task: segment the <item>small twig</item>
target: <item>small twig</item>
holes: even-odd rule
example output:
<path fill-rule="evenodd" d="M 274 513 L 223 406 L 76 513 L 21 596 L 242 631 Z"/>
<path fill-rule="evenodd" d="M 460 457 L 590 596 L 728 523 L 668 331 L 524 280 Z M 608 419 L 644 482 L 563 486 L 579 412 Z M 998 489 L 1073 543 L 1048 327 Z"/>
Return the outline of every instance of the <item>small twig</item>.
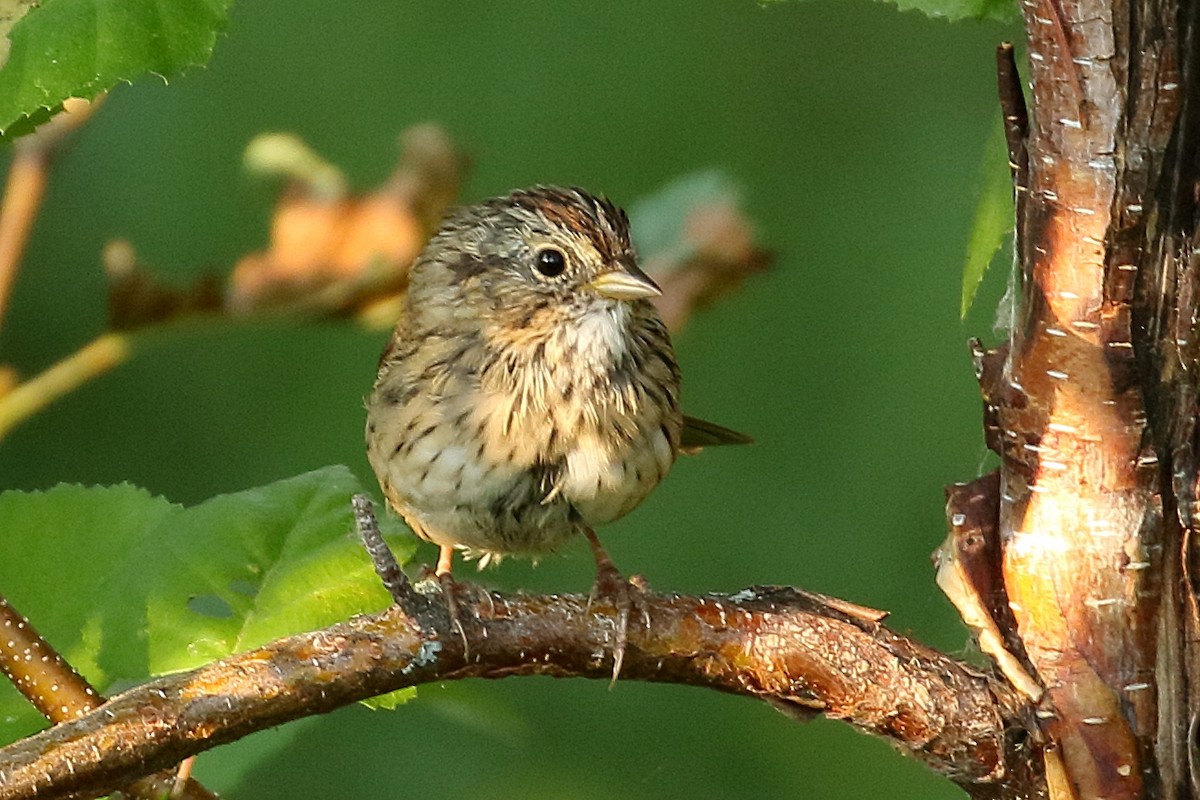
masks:
<path fill-rule="evenodd" d="M 14 147 L 14 154 L 0 207 L 0 326 L 2 324 L 22 257 L 42 201 L 52 160 L 60 148 L 67 134 L 80 127 L 88 120 L 103 98 L 101 96 L 90 102 L 74 98 L 65 101 L 63 112 L 31 134 L 17 141 Z"/>
<path fill-rule="evenodd" d="M 411 601 L 415 594 L 408 579 L 381 534 L 371 500 L 364 494 L 355 494 L 352 499 L 352 506 L 357 530 L 367 552 L 371 559 L 377 574 L 397 605 L 404 606 Z M 415 609 L 405 609 L 411 614 Z"/>
<path fill-rule="evenodd" d="M 98 376 L 108 372 L 128 360 L 132 352 L 132 340 L 129 334 L 106 333 L 38 375 L 24 382 L 0 397 L 0 440 L 18 424 L 59 398 Z"/>
<path fill-rule="evenodd" d="M 51 722 L 59 722 L 81 716 L 105 701 L 98 694 L 4 597 L 0 595 L 0 669 L 28 701 Z"/>
<path fill-rule="evenodd" d="M 1018 233 L 1018 240 L 1024 238 L 1021 229 L 1023 224 L 1025 200 L 1029 190 L 1028 175 L 1029 170 L 1027 143 L 1029 125 L 1028 112 L 1012 43 L 1004 42 L 996 48 L 997 83 L 1010 168 L 1013 182 Z"/>
<path fill-rule="evenodd" d="M 49 720 L 56 723 L 80 718 L 106 701 L 38 632 L 4 597 L 0 595 L 0 669 L 31 704 Z M 181 770 L 177 775 L 172 768 L 134 781 L 120 788 L 127 797 L 158 800 L 169 795 L 180 800 L 212 800 L 215 796 Z"/>

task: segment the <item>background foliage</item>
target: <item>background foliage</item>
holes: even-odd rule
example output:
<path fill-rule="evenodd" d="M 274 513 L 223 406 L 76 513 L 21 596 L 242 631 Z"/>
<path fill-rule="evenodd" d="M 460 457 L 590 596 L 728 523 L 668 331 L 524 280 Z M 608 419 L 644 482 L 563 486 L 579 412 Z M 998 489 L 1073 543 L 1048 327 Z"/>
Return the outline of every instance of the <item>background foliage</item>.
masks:
<path fill-rule="evenodd" d="M 601 533 L 618 565 L 667 591 L 731 590 L 753 583 L 789 583 L 893 611 L 893 625 L 951 652 L 965 649 L 968 637 L 933 584 L 927 556 L 943 537 L 941 485 L 976 475 L 984 461 L 978 402 L 964 339 L 988 331 L 1003 275 L 990 275 L 967 323 L 958 322 L 961 271 L 986 137 L 997 121 L 991 48 L 1016 32 L 996 23 L 946 23 L 855 0 L 765 6 L 732 0 L 590 3 L 325 3 L 263 0 L 234 5 L 210 66 L 164 87 L 153 80 L 117 90 L 59 165 L 0 339 L 0 356 L 32 373 L 83 343 L 104 325 L 100 247 L 111 236 L 130 237 L 147 260 L 186 280 L 205 270 L 221 270 L 264 242 L 272 194 L 239 173 L 242 147 L 261 130 L 295 130 L 365 187 L 379 182 L 395 163 L 394 135 L 411 122 L 442 121 L 476 159 L 466 197 L 477 198 L 534 182 L 576 182 L 628 204 L 675 176 L 708 166 L 722 167 L 744 182 L 748 208 L 779 255 L 773 271 L 695 319 L 677 339 L 689 411 L 753 433 L 759 444 L 685 460 L 643 509 Z M 826 798 L 959 796 L 956 790 L 875 742 L 827 721 L 801 726 L 753 702 L 677 687 L 522 679 L 424 688 L 417 701 L 387 715 L 358 707 L 261 735 L 201 757 L 198 776 L 236 798 L 321 795 L 540 798 L 803 796 Z M 0 486 L 34 490 L 63 481 L 110 484 L 128 481 L 185 504 L 341 462 L 370 483 L 361 443 L 362 407 L 383 337 L 348 326 L 278 326 L 173 333 L 136 361 L 52 407 L 0 443 Z M 582 544 L 537 566 L 510 562 L 482 577 L 505 589 L 584 590 L 593 574 Z M 44 577 L 68 591 L 91 583 L 47 562 Z M 247 772 L 238 766 L 258 748 L 275 752 Z"/>

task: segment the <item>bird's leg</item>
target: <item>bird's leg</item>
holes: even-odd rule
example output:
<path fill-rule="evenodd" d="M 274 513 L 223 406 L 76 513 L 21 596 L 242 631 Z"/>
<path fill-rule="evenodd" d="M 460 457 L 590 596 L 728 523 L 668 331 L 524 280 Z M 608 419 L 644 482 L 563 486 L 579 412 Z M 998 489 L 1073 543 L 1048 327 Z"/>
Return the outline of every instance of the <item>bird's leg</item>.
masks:
<path fill-rule="evenodd" d="M 448 545 L 441 545 L 435 573 L 441 587 L 451 625 L 456 629 L 462 640 L 464 647 L 464 659 L 469 658 L 469 645 L 459 613 L 459 608 L 456 595 L 458 587 L 452 576 L 452 572 L 454 548 Z"/>
<path fill-rule="evenodd" d="M 645 580 L 639 576 L 627 580 L 616 568 L 611 558 L 601 544 L 593 530 L 584 527 L 584 533 L 592 549 L 597 569 L 597 575 L 589 599 L 589 609 L 594 599 L 605 598 L 611 600 L 617 611 L 617 616 L 614 634 L 612 684 L 616 681 L 621 670 L 628 641 L 628 625 L 631 614 L 636 608 L 649 625 L 649 616 L 642 602 L 646 591 Z"/>
<path fill-rule="evenodd" d="M 453 556 L 454 550 L 452 546 L 442 545 L 439 549 L 439 555 L 435 573 L 440 580 L 445 576 L 450 579 L 453 563 Z"/>
<path fill-rule="evenodd" d="M 176 800 L 185 796 L 188 786 L 195 761 L 196 756 L 194 755 L 185 759 L 178 764 L 175 778 L 168 796 L 168 800 Z"/>

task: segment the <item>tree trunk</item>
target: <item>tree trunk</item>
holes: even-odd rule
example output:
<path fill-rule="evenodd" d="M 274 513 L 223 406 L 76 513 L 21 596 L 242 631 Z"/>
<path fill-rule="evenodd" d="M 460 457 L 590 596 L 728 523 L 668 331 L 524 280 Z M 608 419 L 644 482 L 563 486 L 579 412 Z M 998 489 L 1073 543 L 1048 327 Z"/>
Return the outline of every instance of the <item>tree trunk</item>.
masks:
<path fill-rule="evenodd" d="M 971 580 L 998 628 L 998 659 L 1014 684 L 1033 700 L 1041 732 L 1047 791 L 1051 798 L 1199 798 L 1190 735 L 1198 708 L 1193 530 L 1196 508 L 1195 416 L 1200 365 L 1196 340 L 1198 134 L 1196 32 L 1200 9 L 1192 0 L 1149 0 L 1129 3 L 1088 0 L 1024 0 L 1031 87 L 1028 123 L 1014 73 L 1000 70 L 1017 195 L 1017 247 L 1021 285 L 1007 346 L 979 356 L 991 446 L 1000 454 L 998 558 Z"/>

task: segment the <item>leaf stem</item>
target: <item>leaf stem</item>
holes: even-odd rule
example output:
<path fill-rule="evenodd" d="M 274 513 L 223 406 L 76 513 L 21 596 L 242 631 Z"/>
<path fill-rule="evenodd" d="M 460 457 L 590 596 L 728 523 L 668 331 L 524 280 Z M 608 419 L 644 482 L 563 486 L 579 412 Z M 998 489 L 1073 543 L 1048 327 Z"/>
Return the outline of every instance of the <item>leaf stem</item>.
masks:
<path fill-rule="evenodd" d="M 60 149 L 66 135 L 83 125 L 90 117 L 102 99 L 102 95 L 91 102 L 76 98 L 69 99 L 63 103 L 63 112 L 31 134 L 17 141 L 0 208 L 0 323 L 2 323 L 21 260 L 43 198 L 53 157 Z"/>

